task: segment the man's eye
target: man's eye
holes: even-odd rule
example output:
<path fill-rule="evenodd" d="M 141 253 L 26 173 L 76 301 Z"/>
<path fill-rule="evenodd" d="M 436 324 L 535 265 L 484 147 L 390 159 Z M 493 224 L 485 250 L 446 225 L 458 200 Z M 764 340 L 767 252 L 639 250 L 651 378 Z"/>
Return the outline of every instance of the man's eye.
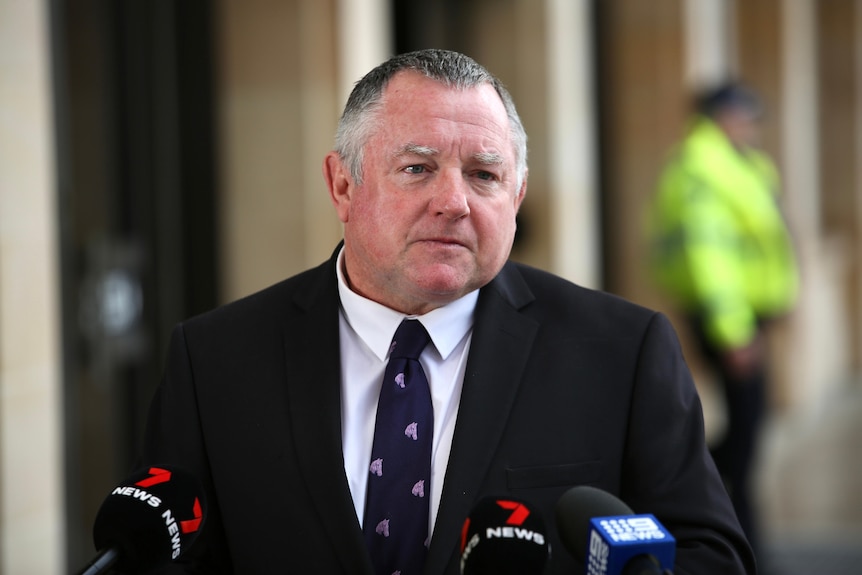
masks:
<path fill-rule="evenodd" d="M 410 165 L 405 168 L 404 171 L 409 174 L 420 174 L 425 172 L 425 167 L 421 165 Z"/>
<path fill-rule="evenodd" d="M 476 173 L 476 177 L 482 180 L 491 181 L 495 180 L 496 178 L 495 174 L 485 171 L 480 171 Z"/>

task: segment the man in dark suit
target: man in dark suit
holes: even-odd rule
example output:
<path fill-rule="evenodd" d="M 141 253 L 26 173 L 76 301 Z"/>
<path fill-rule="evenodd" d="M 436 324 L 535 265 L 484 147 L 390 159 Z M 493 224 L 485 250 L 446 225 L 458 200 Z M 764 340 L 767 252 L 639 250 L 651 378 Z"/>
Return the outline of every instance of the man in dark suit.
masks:
<path fill-rule="evenodd" d="M 458 574 L 460 529 L 472 506 L 485 495 L 509 494 L 527 501 L 546 521 L 553 551 L 548 573 L 577 573 L 583 567 L 565 551 L 553 524 L 554 503 L 573 485 L 593 485 L 617 495 L 637 513 L 652 513 L 678 538 L 676 573 L 722 574 L 754 573 L 753 558 L 704 443 L 701 406 L 672 328 L 662 315 L 508 260 L 515 231 L 515 217 L 526 190 L 526 136 L 508 92 L 484 68 L 459 53 L 431 50 L 397 56 L 369 73 L 354 88 L 339 125 L 335 150 L 324 160 L 324 176 L 345 236 L 329 261 L 256 294 L 179 325 L 174 331 L 164 378 L 153 403 L 140 463 L 172 463 L 201 477 L 210 507 L 200 539 L 173 572 L 230 573 L 388 573 L 373 564 L 362 535 L 377 402 L 393 332 L 404 319 L 419 320 L 432 338 L 419 359 L 428 381 L 434 411 L 430 479 L 423 493 L 430 509 L 424 574 Z"/>

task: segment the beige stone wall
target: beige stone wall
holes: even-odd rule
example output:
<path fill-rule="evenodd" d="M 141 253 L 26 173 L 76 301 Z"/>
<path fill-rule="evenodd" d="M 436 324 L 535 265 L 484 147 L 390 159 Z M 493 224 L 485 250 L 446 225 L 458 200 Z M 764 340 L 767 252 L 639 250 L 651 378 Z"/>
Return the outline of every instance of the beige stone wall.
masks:
<path fill-rule="evenodd" d="M 464 3 L 468 52 L 502 78 L 515 97 L 530 136 L 530 184 L 525 210 L 527 234 L 515 257 L 597 287 L 602 259 L 612 281 L 604 287 L 647 305 L 660 305 L 643 274 L 640 218 L 666 149 L 683 129 L 688 86 L 731 69 L 741 69 L 761 88 L 775 113 L 764 143 L 792 175 L 788 191 L 801 236 L 806 291 L 798 314 L 784 329 L 777 353 L 785 383 L 779 399 L 789 405 L 816 403 L 850 366 L 848 357 L 859 356 L 859 316 L 862 305 L 859 238 L 862 227 L 862 167 L 833 166 L 825 180 L 822 165 L 857 157 L 862 135 L 859 62 L 862 16 L 859 0 L 834 0 L 827 15 L 815 0 L 763 0 L 758 2 L 706 0 L 603 1 L 605 41 L 589 56 L 592 20 L 585 3 L 562 0 L 475 0 Z M 354 80 L 390 53 L 386 0 L 219 0 L 217 21 L 219 190 L 221 194 L 221 293 L 226 301 L 246 294 L 325 259 L 341 234 L 321 176 L 321 161 L 331 144 L 339 111 Z M 54 179 L 46 3 L 0 0 L 0 573 L 35 575 L 63 572 L 62 433 L 59 334 L 56 191 Z M 598 155 L 591 66 L 601 62 L 598 72 L 608 87 L 599 103 L 608 114 L 603 134 L 607 170 L 600 197 L 594 162 Z M 850 54 L 836 73 L 823 75 L 819 89 L 810 74 L 839 58 L 816 60 L 817 45 L 840 27 Z M 609 208 L 605 245 L 601 245 L 596 212 L 600 198 Z M 839 107 L 845 122 L 832 120 L 824 133 L 816 122 Z M 856 88 L 855 96 L 831 94 L 835 83 Z M 704 38 L 721 12 L 724 32 Z M 820 149 L 812 141 L 845 143 Z M 858 77 L 848 82 L 846 70 L 856 71 Z"/>
<path fill-rule="evenodd" d="M 49 69 L 46 3 L 0 0 L 0 573 L 32 575 L 61 573 L 64 558 L 63 507 L 61 492 L 61 406 L 58 289 L 58 260 Z"/>
<path fill-rule="evenodd" d="M 308 197 L 304 190 L 307 186 L 305 166 L 313 156 L 325 154 L 325 148 L 305 146 L 304 93 L 310 89 L 303 81 L 303 61 L 312 53 L 303 43 L 305 26 L 301 25 L 302 2 L 226 1 L 220 3 L 218 92 L 220 137 L 219 155 L 223 267 L 222 292 L 228 301 L 266 286 L 306 266 L 304 253 Z M 318 64 L 332 65 L 321 58 L 315 59 Z M 320 97 L 327 98 L 325 89 Z"/>
<path fill-rule="evenodd" d="M 302 0 L 275 2 L 264 0 L 224 0 L 219 3 L 218 36 L 219 174 L 221 200 L 222 294 L 225 302 L 243 296 L 329 258 L 342 233 L 322 177 L 322 160 L 332 147 L 338 114 L 349 89 L 361 73 L 353 69 L 372 53 L 376 62 L 385 56 L 379 48 L 381 34 L 356 37 L 357 22 L 344 22 L 338 17 L 349 12 L 358 20 L 382 13 L 379 0 L 352 1 L 338 11 L 334 1 Z M 337 38 L 342 27 L 350 42 L 362 46 L 350 53 Z"/>

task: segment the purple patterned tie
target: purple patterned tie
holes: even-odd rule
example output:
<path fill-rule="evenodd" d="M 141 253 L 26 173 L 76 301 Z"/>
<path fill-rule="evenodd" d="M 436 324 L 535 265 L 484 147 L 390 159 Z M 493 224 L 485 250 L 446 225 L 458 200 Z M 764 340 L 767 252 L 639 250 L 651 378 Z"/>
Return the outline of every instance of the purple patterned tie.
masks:
<path fill-rule="evenodd" d="M 395 333 L 380 395 L 373 442 L 363 525 L 366 543 L 377 575 L 420 575 L 424 566 L 428 538 L 430 469 L 433 426 L 433 410 L 428 382 L 418 358 L 430 339 L 428 333 L 419 321 L 404 319 Z"/>

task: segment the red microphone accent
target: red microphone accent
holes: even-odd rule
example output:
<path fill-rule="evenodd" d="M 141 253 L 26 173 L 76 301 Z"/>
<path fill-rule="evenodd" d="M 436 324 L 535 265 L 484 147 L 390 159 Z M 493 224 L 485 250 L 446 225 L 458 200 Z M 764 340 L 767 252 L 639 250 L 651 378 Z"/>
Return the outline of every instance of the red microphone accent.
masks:
<path fill-rule="evenodd" d="M 182 521 L 180 521 L 180 526 L 182 534 L 188 534 L 198 530 L 202 521 L 202 510 L 200 502 L 198 498 L 195 498 L 193 508 L 194 519 Z"/>
<path fill-rule="evenodd" d="M 170 481 L 171 477 L 171 471 L 155 467 L 149 469 L 150 476 L 134 484 L 141 487 L 151 487 L 151 486 Z"/>
<path fill-rule="evenodd" d="M 461 544 L 460 549 L 462 553 L 466 546 L 468 538 L 468 532 L 471 520 L 469 516 L 468 516 L 464 523 L 462 528 L 461 539 Z"/>
<path fill-rule="evenodd" d="M 513 512 L 505 522 L 509 525 L 522 525 L 523 523 L 530 514 L 530 512 L 525 505 L 515 501 L 501 500 L 497 500 L 497 504 L 504 509 L 513 510 Z"/>

